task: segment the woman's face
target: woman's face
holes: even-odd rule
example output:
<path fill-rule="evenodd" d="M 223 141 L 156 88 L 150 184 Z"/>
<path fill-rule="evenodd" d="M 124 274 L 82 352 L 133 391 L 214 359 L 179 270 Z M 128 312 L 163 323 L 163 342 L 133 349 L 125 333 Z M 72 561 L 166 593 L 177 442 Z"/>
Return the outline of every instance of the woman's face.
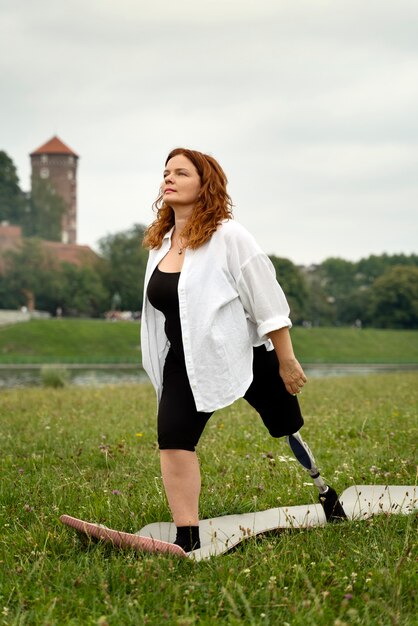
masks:
<path fill-rule="evenodd" d="M 171 158 L 167 163 L 164 172 L 164 180 L 162 186 L 163 198 L 165 203 L 170 206 L 175 207 L 193 208 L 197 200 L 201 185 L 200 177 L 194 165 L 186 156 L 180 154 Z"/>

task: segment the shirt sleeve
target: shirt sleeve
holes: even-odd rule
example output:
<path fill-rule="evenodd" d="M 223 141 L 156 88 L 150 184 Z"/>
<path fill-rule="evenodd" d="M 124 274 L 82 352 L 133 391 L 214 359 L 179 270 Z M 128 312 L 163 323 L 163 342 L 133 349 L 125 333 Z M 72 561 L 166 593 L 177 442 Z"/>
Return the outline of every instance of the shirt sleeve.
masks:
<path fill-rule="evenodd" d="M 290 309 L 284 293 L 276 278 L 275 268 L 265 253 L 259 252 L 247 260 L 242 266 L 236 282 L 239 295 L 245 310 L 256 326 L 260 339 L 267 340 L 267 333 L 285 327 L 291 328 L 292 324 L 289 317 Z"/>

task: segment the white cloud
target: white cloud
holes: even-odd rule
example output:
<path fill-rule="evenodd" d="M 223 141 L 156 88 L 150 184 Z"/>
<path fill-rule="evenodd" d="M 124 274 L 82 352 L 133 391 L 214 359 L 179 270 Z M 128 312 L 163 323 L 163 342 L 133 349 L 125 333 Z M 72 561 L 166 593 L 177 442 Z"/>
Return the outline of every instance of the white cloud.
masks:
<path fill-rule="evenodd" d="M 264 249 L 300 262 L 318 261 L 335 254 L 351 258 L 382 252 L 417 250 L 412 234 L 417 231 L 416 202 L 418 63 L 416 29 L 418 5 L 410 0 L 396 2 L 312 0 L 180 0 L 176 2 L 135 0 L 69 0 L 62 4 L 52 0 L 0 0 L 0 74 L 1 86 L 2 146 L 16 162 L 24 188 L 29 186 L 29 152 L 56 133 L 81 155 L 79 178 L 79 242 L 94 244 L 102 235 L 152 220 L 151 205 L 158 188 L 163 160 L 172 146 L 186 145 L 212 153 L 226 169 L 239 219 L 255 233 Z"/>

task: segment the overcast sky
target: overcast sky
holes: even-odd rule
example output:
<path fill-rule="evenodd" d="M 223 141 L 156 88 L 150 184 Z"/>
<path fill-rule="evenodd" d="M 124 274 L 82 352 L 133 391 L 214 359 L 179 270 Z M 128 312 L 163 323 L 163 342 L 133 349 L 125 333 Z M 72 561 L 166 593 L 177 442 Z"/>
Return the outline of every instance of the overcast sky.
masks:
<path fill-rule="evenodd" d="M 56 134 L 80 155 L 78 179 L 78 242 L 96 247 L 99 238 L 153 220 L 151 205 L 157 194 L 166 155 L 173 147 L 188 146 L 214 155 L 226 171 L 237 220 L 246 225 L 266 251 L 302 264 L 317 262 L 334 255 L 353 261 L 373 253 L 418 252 L 418 2 L 412 0 L 75 0 L 0 0 L 0 148 L 7 152 L 17 167 L 22 189 L 29 190 L 29 153 Z"/>

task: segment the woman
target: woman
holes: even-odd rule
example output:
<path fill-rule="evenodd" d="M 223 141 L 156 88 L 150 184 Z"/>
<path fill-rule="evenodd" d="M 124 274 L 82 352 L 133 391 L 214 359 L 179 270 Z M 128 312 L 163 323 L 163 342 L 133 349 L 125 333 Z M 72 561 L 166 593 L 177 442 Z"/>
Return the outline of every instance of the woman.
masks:
<path fill-rule="evenodd" d="M 177 532 L 176 542 L 187 552 L 200 547 L 198 506 L 201 482 L 195 447 L 209 418 L 215 410 L 226 406 L 242 396 L 256 409 L 273 438 L 285 436 L 296 457 L 311 476 L 319 490 L 327 519 L 343 518 L 344 514 L 334 490 L 327 486 L 317 470 L 313 456 L 298 432 L 304 423 L 296 397 L 308 380 L 294 354 L 290 337 L 289 308 L 270 261 L 247 231 L 232 219 L 232 202 L 226 190 L 227 178 L 214 158 L 196 151 L 180 148 L 172 151 L 166 161 L 160 195 L 154 205 L 158 216 L 145 232 L 144 245 L 150 250 L 145 280 L 141 333 L 143 364 L 157 392 L 158 404 L 158 437 L 163 482 Z"/>

